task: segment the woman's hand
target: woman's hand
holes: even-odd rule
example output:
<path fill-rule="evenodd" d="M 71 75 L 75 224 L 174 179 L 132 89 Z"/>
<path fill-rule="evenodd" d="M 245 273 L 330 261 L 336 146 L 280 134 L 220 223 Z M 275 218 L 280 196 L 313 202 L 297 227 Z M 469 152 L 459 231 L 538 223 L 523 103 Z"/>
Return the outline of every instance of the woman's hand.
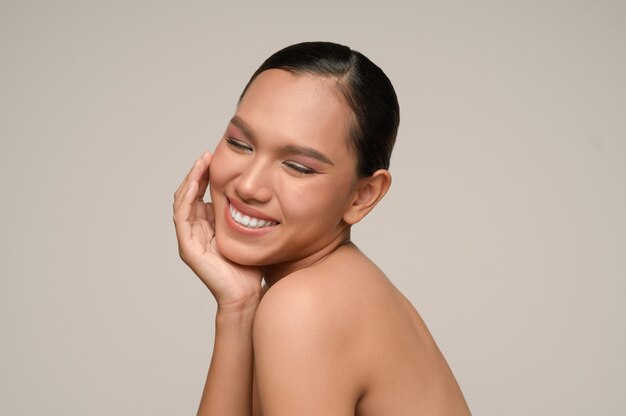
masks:
<path fill-rule="evenodd" d="M 235 308 L 259 302 L 261 295 L 262 272 L 260 268 L 242 266 L 231 262 L 219 254 L 216 243 L 214 228 L 214 215 L 211 203 L 205 203 L 203 199 L 209 182 L 209 167 L 212 155 L 207 151 L 194 165 L 174 195 L 174 220 L 180 255 L 181 259 L 196 273 L 209 289 L 221 307 L 231 307 Z"/>

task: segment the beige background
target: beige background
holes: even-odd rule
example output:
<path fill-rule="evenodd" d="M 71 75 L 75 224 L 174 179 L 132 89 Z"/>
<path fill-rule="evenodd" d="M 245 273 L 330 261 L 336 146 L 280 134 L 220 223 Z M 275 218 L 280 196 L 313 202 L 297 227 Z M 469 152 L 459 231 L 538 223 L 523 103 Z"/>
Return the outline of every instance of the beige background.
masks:
<path fill-rule="evenodd" d="M 363 2 L 313 1 L 304 3 L 269 1 L 244 6 L 207 1 L 25 1 L 0 1 L 0 329 L 0 415 L 195 415 L 211 352 L 214 304 L 203 284 L 178 260 L 170 211 L 173 192 L 197 155 L 214 147 L 249 76 L 267 55 L 286 45 L 305 40 L 334 40 L 362 51 L 385 70 L 396 86 L 403 111 L 399 140 L 392 162 L 393 188 L 380 207 L 354 231 L 356 242 L 378 263 L 421 312 L 452 367 L 475 415 L 626 415 L 624 390 L 626 337 L 626 3 L 622 1 L 499 1 Z"/>

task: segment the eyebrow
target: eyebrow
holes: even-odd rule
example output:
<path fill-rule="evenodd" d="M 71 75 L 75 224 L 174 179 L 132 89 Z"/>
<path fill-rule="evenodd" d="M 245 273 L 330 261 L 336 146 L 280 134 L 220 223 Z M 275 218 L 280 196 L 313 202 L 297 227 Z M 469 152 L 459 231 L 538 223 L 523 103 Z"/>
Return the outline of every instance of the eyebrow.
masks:
<path fill-rule="evenodd" d="M 334 164 L 327 156 L 315 149 L 309 147 L 290 144 L 284 147 L 283 150 L 288 153 L 312 158 L 329 165 L 334 166 Z M 236 115 L 229 121 L 234 125 L 240 129 L 245 135 L 255 140 L 255 136 L 250 126 L 242 120 L 239 116 Z"/>

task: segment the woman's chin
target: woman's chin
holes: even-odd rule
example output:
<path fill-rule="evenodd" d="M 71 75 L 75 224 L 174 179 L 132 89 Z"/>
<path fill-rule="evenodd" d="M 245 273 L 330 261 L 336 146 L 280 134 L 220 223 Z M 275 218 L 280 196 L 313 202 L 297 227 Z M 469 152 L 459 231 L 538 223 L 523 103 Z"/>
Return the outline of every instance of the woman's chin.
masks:
<path fill-rule="evenodd" d="M 232 262 L 243 266 L 262 267 L 266 265 L 261 259 L 256 256 L 254 250 L 250 248 L 243 247 L 227 239 L 222 239 L 217 232 L 216 237 L 217 247 L 221 256 Z"/>

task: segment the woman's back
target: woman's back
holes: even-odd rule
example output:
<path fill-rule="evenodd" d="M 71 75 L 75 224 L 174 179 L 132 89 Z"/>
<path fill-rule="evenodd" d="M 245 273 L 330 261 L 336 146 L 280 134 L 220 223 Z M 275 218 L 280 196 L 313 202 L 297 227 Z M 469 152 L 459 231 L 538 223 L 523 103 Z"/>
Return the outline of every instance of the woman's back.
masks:
<path fill-rule="evenodd" d="M 370 415 L 386 414 L 401 415 L 463 415 L 469 412 L 455 379 L 421 318 L 410 303 L 372 262 L 351 243 L 337 249 L 320 262 L 283 278 L 270 288 L 262 300 L 256 314 L 254 331 L 255 369 L 258 373 L 256 392 L 262 399 L 270 397 L 270 402 L 259 403 L 270 414 L 289 414 L 289 408 L 298 414 L 303 406 L 313 414 L 347 414 Z M 292 401 L 288 408 L 275 409 L 272 400 L 284 406 L 286 398 Z"/>

